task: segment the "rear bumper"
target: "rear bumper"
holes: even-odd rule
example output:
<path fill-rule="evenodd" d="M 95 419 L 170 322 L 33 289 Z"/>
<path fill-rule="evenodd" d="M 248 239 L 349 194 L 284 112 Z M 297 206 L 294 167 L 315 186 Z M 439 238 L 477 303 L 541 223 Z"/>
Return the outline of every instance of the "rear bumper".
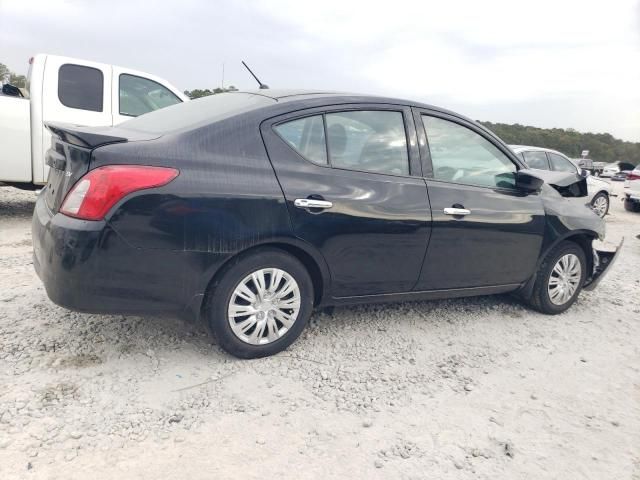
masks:
<path fill-rule="evenodd" d="M 624 237 L 618 246 L 612 251 L 608 251 L 596 249 L 593 250 L 594 258 L 594 268 L 591 277 L 588 279 L 583 288 L 588 291 L 595 289 L 600 282 L 609 271 L 616 260 L 621 250 L 624 241 Z"/>
<path fill-rule="evenodd" d="M 37 200 L 32 221 L 33 261 L 36 272 L 42 281 L 49 297 L 54 303 L 71 310 L 94 313 L 124 314 L 161 313 L 180 313 L 194 294 L 188 283 L 184 282 L 181 252 L 135 248 L 128 244 L 104 221 L 85 221 L 51 213 L 41 194 Z"/>

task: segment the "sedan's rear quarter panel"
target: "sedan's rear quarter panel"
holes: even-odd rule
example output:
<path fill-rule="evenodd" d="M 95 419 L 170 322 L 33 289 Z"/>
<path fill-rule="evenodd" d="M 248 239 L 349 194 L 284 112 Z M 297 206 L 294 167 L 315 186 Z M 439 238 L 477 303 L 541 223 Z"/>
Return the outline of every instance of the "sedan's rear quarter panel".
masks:
<path fill-rule="evenodd" d="M 126 198 L 110 212 L 107 218 L 108 225 L 132 248 L 140 250 L 141 258 L 152 258 L 161 265 L 151 265 L 144 259 L 137 268 L 160 276 L 169 296 L 172 288 L 176 291 L 175 304 L 183 306 L 191 302 L 193 296 L 202 294 L 215 271 L 232 256 L 248 248 L 291 236 L 291 226 L 281 190 L 265 151 L 258 127 L 243 115 L 187 132 L 168 135 L 153 141 L 109 145 L 95 150 L 91 167 L 95 168 L 102 165 L 131 163 L 173 167 L 180 170 L 180 174 L 174 181 L 162 188 L 140 191 Z M 151 250 L 165 251 L 165 255 L 154 253 L 149 254 Z"/>

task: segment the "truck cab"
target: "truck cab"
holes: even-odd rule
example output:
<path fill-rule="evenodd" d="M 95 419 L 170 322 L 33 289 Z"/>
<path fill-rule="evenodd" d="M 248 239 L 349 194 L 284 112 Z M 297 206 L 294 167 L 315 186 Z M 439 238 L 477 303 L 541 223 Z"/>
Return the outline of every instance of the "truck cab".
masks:
<path fill-rule="evenodd" d="M 44 126 L 45 122 L 59 122 L 85 126 L 113 126 L 133 117 L 161 108 L 188 100 L 186 96 L 164 79 L 144 72 L 122 67 L 66 57 L 43 54 L 39 54 L 31 58 L 27 81 L 27 94 L 25 98 L 0 95 L 0 183 L 26 188 L 37 188 L 46 182 L 48 171 L 44 158 L 51 141 L 51 134 Z"/>

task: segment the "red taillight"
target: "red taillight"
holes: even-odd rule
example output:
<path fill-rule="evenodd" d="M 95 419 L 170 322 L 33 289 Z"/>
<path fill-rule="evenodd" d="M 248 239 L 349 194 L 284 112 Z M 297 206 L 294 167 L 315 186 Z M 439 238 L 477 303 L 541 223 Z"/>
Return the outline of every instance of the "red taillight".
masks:
<path fill-rule="evenodd" d="M 634 170 L 628 174 L 626 178 L 628 180 L 640 180 L 640 170 Z"/>
<path fill-rule="evenodd" d="M 128 194 L 139 190 L 163 186 L 169 183 L 178 176 L 179 171 L 172 168 L 134 165 L 110 165 L 97 168 L 91 171 L 79 180 L 67 195 L 60 209 L 61 213 L 69 216 L 86 220 L 101 220 L 114 205 Z"/>

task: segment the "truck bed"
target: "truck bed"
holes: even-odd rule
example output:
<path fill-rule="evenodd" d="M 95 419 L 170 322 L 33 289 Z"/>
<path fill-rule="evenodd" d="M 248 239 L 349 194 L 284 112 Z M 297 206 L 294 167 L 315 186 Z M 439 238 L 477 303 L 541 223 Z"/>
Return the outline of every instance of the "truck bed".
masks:
<path fill-rule="evenodd" d="M 0 95 L 0 178 L 4 182 L 32 182 L 32 175 L 30 117 L 30 99 L 4 95 Z"/>

